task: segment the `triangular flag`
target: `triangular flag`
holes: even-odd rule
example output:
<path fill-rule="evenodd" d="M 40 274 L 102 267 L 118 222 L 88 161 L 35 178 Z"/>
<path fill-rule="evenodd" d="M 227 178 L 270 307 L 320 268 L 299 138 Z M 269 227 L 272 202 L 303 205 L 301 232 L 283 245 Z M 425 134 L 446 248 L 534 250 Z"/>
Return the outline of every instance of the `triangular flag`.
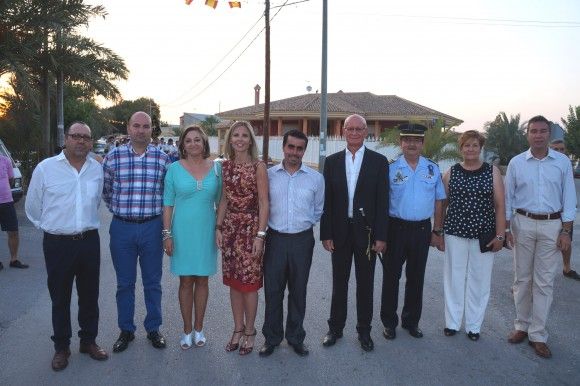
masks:
<path fill-rule="evenodd" d="M 205 5 L 209 6 L 215 9 L 217 7 L 218 1 L 219 0 L 206 0 L 205 3 Z"/>
<path fill-rule="evenodd" d="M 190 5 L 193 0 L 185 0 L 185 4 L 188 5 Z"/>
<path fill-rule="evenodd" d="M 228 2 L 230 7 L 231 8 L 241 8 L 241 1 L 230 1 Z"/>

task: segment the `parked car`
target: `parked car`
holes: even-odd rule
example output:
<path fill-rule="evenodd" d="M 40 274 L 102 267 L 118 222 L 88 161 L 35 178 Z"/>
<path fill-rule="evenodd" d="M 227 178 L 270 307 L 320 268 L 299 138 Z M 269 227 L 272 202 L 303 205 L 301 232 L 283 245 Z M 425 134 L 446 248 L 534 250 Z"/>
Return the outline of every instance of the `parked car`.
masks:
<path fill-rule="evenodd" d="M 15 203 L 19 201 L 23 197 L 22 176 L 20 169 L 19 171 L 20 164 L 19 162 L 15 162 L 2 140 L 0 140 L 0 154 L 5 156 L 10 159 L 13 167 L 14 178 L 11 186 L 12 196 Z"/>
<path fill-rule="evenodd" d="M 573 166 L 573 172 L 574 178 L 580 178 L 580 160 L 578 161 L 576 161 Z"/>

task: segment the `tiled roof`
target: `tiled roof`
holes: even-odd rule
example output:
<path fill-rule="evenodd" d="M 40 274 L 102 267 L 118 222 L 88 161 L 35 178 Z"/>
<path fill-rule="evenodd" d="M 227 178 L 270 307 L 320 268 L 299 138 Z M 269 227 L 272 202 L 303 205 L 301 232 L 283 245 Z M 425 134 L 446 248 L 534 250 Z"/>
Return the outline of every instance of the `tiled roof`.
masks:
<path fill-rule="evenodd" d="M 462 124 L 462 120 L 429 108 L 394 95 L 378 95 L 368 92 L 339 92 L 327 94 L 328 114 L 344 116 L 355 113 L 376 119 L 401 119 L 410 118 L 414 119 L 421 118 L 427 119 L 438 118 L 443 118 L 449 123 L 455 125 Z M 313 116 L 319 116 L 321 94 L 307 94 L 270 102 L 270 115 L 274 117 L 301 114 L 308 117 Z M 220 118 L 233 119 L 255 119 L 263 117 L 264 104 L 259 104 L 223 112 L 217 114 Z"/>

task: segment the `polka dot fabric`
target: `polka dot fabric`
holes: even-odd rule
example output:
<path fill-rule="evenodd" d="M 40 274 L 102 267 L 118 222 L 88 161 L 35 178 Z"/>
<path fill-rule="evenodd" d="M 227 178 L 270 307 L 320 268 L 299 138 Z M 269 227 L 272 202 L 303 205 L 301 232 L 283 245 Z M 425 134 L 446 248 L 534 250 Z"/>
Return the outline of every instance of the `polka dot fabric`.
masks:
<path fill-rule="evenodd" d="M 466 170 L 458 163 L 452 166 L 449 184 L 448 207 L 444 225 L 444 229 L 447 234 L 465 238 L 474 239 L 478 238 L 481 234 L 495 230 L 495 213 L 493 195 L 493 181 L 492 166 L 485 162 L 478 170 Z"/>

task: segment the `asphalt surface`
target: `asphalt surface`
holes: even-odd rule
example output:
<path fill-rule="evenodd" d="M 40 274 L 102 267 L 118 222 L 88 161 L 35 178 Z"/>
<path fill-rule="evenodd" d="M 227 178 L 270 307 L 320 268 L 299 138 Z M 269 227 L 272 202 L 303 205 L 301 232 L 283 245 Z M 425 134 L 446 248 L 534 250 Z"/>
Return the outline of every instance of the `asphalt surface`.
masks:
<path fill-rule="evenodd" d="M 445 337 L 442 332 L 444 322 L 442 272 L 443 255 L 431 247 L 426 274 L 423 315 L 420 325 L 426 337 L 416 340 L 399 327 L 396 341 L 387 341 L 383 338 L 379 314 L 382 271 L 378 262 L 375 278 L 374 327 L 371 333 L 376 349 L 369 353 L 363 352 L 358 343 L 355 329 L 356 319 L 353 271 L 349 293 L 349 315 L 343 338 L 330 348 L 321 346 L 321 340 L 327 329 L 331 291 L 331 273 L 330 256 L 317 241 L 310 277 L 305 325 L 310 354 L 307 358 L 298 357 L 285 342 L 269 358 L 260 358 L 256 352 L 265 340 L 258 332 L 255 352 L 246 357 L 223 350 L 233 328 L 227 287 L 223 286 L 219 273 L 210 279 L 210 295 L 204 328 L 208 341 L 205 347 L 182 351 L 179 346 L 182 324 L 177 298 L 178 279 L 169 272 L 169 259 L 165 258 L 163 282 L 163 331 L 169 346 L 163 350 L 154 349 L 147 340 L 142 325 L 145 311 L 142 288 L 139 277 L 136 292 L 136 338 L 124 353 L 112 354 L 112 346 L 119 333 L 116 322 L 115 277 L 108 246 L 110 215 L 103 206 L 101 210 L 102 226 L 100 231 L 102 251 L 100 297 L 100 333 L 96 341 L 111 354 L 107 362 L 97 362 L 78 352 L 76 295 L 73 295 L 71 310 L 73 323 L 72 354 L 68 368 L 58 373 L 53 372 L 50 365 L 53 354 L 50 299 L 46 285 L 46 275 L 42 251 L 42 234 L 25 218 L 22 201 L 17 204 L 21 238 L 20 259 L 32 266 L 26 271 L 7 268 L 6 234 L 0 234 L 0 258 L 6 268 L 0 272 L 0 385 L 102 385 L 165 384 L 174 385 L 197 384 L 230 385 L 259 384 L 407 385 L 580 385 L 580 361 L 579 308 L 580 283 L 559 275 L 555 283 L 554 300 L 548 324 L 553 359 L 538 358 L 527 344 L 511 345 L 505 340 L 512 327 L 515 314 L 511 292 L 513 273 L 511 253 L 505 249 L 497 255 L 492 280 L 491 295 L 479 342 L 471 342 L 463 332 L 453 337 Z M 580 271 L 580 226 L 576 226 L 572 265 Z M 260 291 L 257 327 L 260 332 L 264 310 L 263 295 Z M 401 280 L 401 299 L 405 281 Z"/>

